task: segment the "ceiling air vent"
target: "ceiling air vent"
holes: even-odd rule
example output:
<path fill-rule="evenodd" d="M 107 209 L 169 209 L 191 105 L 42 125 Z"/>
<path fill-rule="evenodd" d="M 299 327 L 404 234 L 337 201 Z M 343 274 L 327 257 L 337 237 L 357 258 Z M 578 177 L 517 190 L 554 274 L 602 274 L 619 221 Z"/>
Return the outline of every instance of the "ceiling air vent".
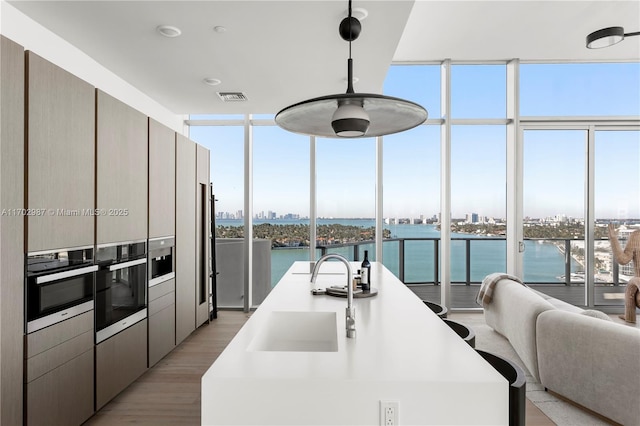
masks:
<path fill-rule="evenodd" d="M 230 102 L 247 101 L 248 99 L 244 93 L 240 92 L 217 92 L 218 95 L 222 101 L 226 102 Z"/>

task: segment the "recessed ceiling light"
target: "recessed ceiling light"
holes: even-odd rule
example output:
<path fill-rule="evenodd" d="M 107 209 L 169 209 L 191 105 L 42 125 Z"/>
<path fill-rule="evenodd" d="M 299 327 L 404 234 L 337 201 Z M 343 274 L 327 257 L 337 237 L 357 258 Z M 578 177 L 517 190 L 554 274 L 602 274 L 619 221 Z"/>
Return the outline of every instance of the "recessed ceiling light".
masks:
<path fill-rule="evenodd" d="M 215 86 L 221 84 L 221 80 L 215 78 L 209 77 L 205 78 L 203 80 L 204 83 L 211 86 Z"/>
<path fill-rule="evenodd" d="M 223 33 L 227 31 L 227 28 L 223 26 L 216 26 L 213 28 L 215 32 L 219 33 Z"/>
<path fill-rule="evenodd" d="M 172 38 L 177 37 L 181 35 L 181 30 L 178 28 L 174 26 L 165 25 L 161 25 L 156 28 L 156 29 L 158 33 L 166 37 Z"/>

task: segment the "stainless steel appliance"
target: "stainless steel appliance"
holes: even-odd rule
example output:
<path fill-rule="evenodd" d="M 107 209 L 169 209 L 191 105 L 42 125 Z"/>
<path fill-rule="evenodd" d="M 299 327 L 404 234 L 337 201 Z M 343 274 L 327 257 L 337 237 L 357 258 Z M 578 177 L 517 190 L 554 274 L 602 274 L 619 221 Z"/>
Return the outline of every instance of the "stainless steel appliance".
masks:
<path fill-rule="evenodd" d="M 149 240 L 149 255 L 148 270 L 149 288 L 171 279 L 175 277 L 175 258 L 174 254 L 175 246 L 175 237 L 171 236 L 169 237 L 154 238 Z"/>
<path fill-rule="evenodd" d="M 97 246 L 96 261 L 99 267 L 96 273 L 95 313 L 96 323 L 96 344 L 101 342 L 147 317 L 147 263 L 146 240 Z"/>
<path fill-rule="evenodd" d="M 26 283 L 25 287 L 26 313 L 26 332 L 31 333 L 77 315 L 88 311 L 94 308 L 94 275 L 98 267 L 94 265 L 93 250 L 92 246 L 28 253 L 26 259 Z"/>

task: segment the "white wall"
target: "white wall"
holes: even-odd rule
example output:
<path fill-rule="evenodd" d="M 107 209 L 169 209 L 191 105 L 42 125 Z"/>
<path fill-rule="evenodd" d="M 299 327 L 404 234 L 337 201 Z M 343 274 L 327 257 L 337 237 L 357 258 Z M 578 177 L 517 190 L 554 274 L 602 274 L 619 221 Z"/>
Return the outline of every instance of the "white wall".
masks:
<path fill-rule="evenodd" d="M 188 136 L 188 127 L 183 124 L 186 116 L 176 115 L 107 69 L 75 47 L 28 17 L 4 0 L 0 0 L 0 33 L 29 50 L 57 65 L 157 121 L 182 134 Z"/>

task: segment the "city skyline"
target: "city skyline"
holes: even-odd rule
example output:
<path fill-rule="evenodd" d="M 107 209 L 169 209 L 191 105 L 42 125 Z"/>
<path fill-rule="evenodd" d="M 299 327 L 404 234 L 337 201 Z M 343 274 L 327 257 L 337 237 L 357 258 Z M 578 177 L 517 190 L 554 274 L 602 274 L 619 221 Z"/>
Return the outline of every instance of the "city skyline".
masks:
<path fill-rule="evenodd" d="M 266 211 L 254 212 L 253 219 L 266 221 L 271 220 L 309 220 L 309 216 L 296 213 L 289 212 L 281 214 L 274 210 L 268 210 Z M 523 217 L 523 223 L 529 223 L 533 222 L 542 223 L 584 222 L 584 217 L 573 217 L 559 212 L 558 214 L 541 217 L 535 217 L 527 216 Z M 482 213 L 473 212 L 469 212 L 459 216 L 452 215 L 450 219 L 463 220 L 468 223 L 505 223 L 507 218 L 483 215 Z M 384 216 L 382 220 L 386 223 L 390 220 L 398 221 L 407 220 L 412 223 L 416 220 L 425 221 L 439 221 L 440 213 L 433 214 L 422 214 L 418 216 Z M 235 212 L 216 211 L 216 219 L 229 220 L 241 220 L 245 218 L 242 209 Z M 640 222 L 640 216 L 638 217 L 612 218 L 608 217 L 595 218 L 595 222 L 613 222 L 617 221 L 626 222 Z M 326 220 L 338 219 L 357 220 L 375 220 L 375 217 L 328 217 L 318 216 L 317 219 Z"/>

